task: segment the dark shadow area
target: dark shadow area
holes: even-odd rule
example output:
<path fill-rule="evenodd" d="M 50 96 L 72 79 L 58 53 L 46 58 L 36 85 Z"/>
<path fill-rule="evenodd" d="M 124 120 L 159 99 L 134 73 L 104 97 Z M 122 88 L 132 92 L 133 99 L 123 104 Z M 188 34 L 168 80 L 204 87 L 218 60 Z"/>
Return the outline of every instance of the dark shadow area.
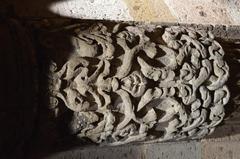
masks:
<path fill-rule="evenodd" d="M 27 11 L 24 13 L 30 13 L 36 11 L 42 12 L 48 17 L 50 16 L 55 17 L 57 16 L 48 9 L 51 4 L 60 1 L 58 0 L 40 0 L 36 1 L 24 0 L 0 1 L 0 58 L 1 80 L 0 102 L 0 122 L 1 126 L 0 137 L 0 159 L 25 159 L 42 158 L 54 152 L 67 150 L 72 148 L 74 145 L 83 146 L 79 140 L 74 138 L 68 134 L 67 126 L 61 126 L 57 123 L 62 122 L 67 124 L 71 119 L 71 113 L 63 110 L 61 121 L 56 121 L 50 117 L 53 116 L 51 111 L 46 107 L 46 101 L 43 100 L 46 94 L 46 87 L 45 87 L 47 76 L 46 70 L 49 70 L 49 62 L 46 54 L 42 54 L 38 44 L 34 44 L 36 36 L 38 32 L 37 27 L 29 25 L 27 21 L 39 20 L 37 18 L 29 16 L 21 17 L 14 12 Z M 54 48 L 57 50 L 61 50 L 61 54 L 66 56 L 61 59 L 67 59 L 67 53 L 71 52 L 72 46 L 69 37 L 64 38 L 63 45 L 55 45 L 63 47 Z M 33 13 L 33 15 L 37 17 L 37 14 Z"/>
<path fill-rule="evenodd" d="M 31 40 L 27 35 L 24 29 L 17 21 L 1 17 L 0 20 L 0 64 L 1 74 L 0 83 L 1 87 L 0 94 L 0 123 L 1 127 L 0 136 L 0 158 L 6 159 L 11 158 L 20 158 L 25 155 L 24 147 L 28 145 L 31 139 L 32 135 L 32 130 L 34 129 L 36 112 L 36 96 L 35 87 L 37 87 L 35 79 L 36 72 L 34 70 L 36 63 L 35 59 L 33 58 L 34 54 L 34 49 L 31 44 Z"/>
<path fill-rule="evenodd" d="M 31 19 L 35 19 L 48 18 L 60 16 L 54 13 L 49 9 L 51 5 L 64 1 L 66 0 L 2 0 L 1 5 L 12 9 L 16 14 L 15 14 L 16 16 L 30 20 Z"/>

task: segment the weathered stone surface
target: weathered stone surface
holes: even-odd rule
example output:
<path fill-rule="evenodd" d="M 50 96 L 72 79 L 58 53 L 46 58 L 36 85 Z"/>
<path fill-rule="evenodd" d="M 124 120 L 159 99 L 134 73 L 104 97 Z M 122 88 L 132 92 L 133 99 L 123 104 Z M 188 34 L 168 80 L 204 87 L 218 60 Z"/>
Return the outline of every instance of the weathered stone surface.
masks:
<path fill-rule="evenodd" d="M 240 144 L 239 141 L 227 141 L 221 142 L 215 141 L 209 142 L 203 142 L 202 145 L 202 151 L 201 153 L 202 159 L 234 159 L 238 159 L 240 155 L 239 148 Z"/>
<path fill-rule="evenodd" d="M 79 149 L 75 148 L 67 151 L 59 152 L 47 156 L 42 158 L 43 159 L 73 159 L 77 158 L 82 159 L 108 159 L 112 158 L 117 159 L 131 159 L 135 158 L 140 159 L 175 159 L 173 158 L 182 159 L 201 159 L 200 155 L 201 151 L 201 148 L 199 143 L 195 142 L 178 142 L 174 143 L 161 143 L 134 145 L 123 146 L 113 147 L 90 147 L 82 149 Z"/>
<path fill-rule="evenodd" d="M 195 138 L 200 138 L 212 132 L 216 126 L 223 120 L 224 114 L 224 105 L 228 102 L 229 96 L 229 92 L 225 84 L 229 75 L 229 68 L 223 58 L 224 52 L 220 44 L 216 41 L 211 33 L 196 29 L 176 26 L 166 28 L 158 25 L 137 25 L 122 23 L 110 26 L 106 26 L 100 23 L 86 24 L 83 23 L 63 28 L 71 41 L 72 45 L 71 52 L 64 56 L 56 53 L 54 58 L 50 57 L 52 61 L 49 73 L 50 108 L 55 112 L 56 120 L 61 116 L 61 109 L 66 108 L 73 113 L 70 127 L 73 134 L 80 138 L 87 138 L 96 143 L 115 145 L 127 143 L 134 141 L 163 141 L 172 139 Z M 59 33 L 59 29 L 54 31 Z"/>
<path fill-rule="evenodd" d="M 35 18 L 44 17 L 54 17 L 58 16 L 65 17 L 81 19 L 96 19 L 119 20 L 129 21 L 130 20 L 138 21 L 163 22 L 204 24 L 239 25 L 240 19 L 240 5 L 239 0 L 193 0 L 195 1 L 189 0 L 110 0 L 112 1 L 106 0 L 40 0 L 36 1 L 28 0 L 4 0 L 9 3 L 12 3 L 16 12 L 18 16 L 25 17 L 37 17 Z"/>

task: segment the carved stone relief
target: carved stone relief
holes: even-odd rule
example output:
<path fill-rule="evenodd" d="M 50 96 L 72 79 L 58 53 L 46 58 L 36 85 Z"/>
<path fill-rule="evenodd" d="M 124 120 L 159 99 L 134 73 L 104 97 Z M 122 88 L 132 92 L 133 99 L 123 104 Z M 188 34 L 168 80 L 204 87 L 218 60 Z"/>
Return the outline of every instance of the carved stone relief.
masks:
<path fill-rule="evenodd" d="M 164 141 L 172 139 L 196 138 L 200 138 L 213 132 L 215 128 L 223 119 L 225 114 L 224 107 L 229 99 L 229 91 L 225 84 L 229 75 L 229 68 L 224 59 L 224 52 L 222 48 L 210 32 L 177 26 L 164 28 L 160 26 L 150 27 L 146 30 L 146 26 L 140 25 L 116 25 L 111 28 L 99 23 L 86 28 L 73 27 L 74 33 L 71 37 L 74 48 L 73 52 L 62 66 L 52 60 L 49 76 L 50 108 L 54 108 L 56 119 L 58 116 L 58 108 L 65 107 L 73 112 L 72 128 L 78 138 L 86 138 L 96 143 L 115 145 L 123 144 L 135 141 Z"/>

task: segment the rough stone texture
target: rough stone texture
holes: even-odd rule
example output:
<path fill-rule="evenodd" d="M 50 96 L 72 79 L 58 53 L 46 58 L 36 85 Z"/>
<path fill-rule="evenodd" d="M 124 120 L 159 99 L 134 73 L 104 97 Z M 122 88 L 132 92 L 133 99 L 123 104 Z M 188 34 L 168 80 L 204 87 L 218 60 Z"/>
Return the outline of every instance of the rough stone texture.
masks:
<path fill-rule="evenodd" d="M 224 141 L 220 142 L 218 141 L 214 141 L 210 142 L 209 141 L 205 142 L 202 142 L 202 146 L 201 146 L 202 151 L 201 153 L 202 159 L 239 159 L 240 153 L 239 149 L 240 145 L 240 142 L 238 141 Z"/>
<path fill-rule="evenodd" d="M 124 0 L 125 4 L 126 3 L 131 17 L 133 17 L 133 20 L 140 21 L 159 22 L 159 21 L 164 22 L 176 22 L 177 19 L 174 16 L 170 11 L 168 7 L 164 2 L 163 0 Z"/>
<path fill-rule="evenodd" d="M 106 0 L 40 0 L 36 1 L 24 0 L 9 0 L 8 3 L 12 3 L 18 15 L 24 17 L 51 17 L 62 16 L 74 18 L 94 19 L 122 20 L 127 21 L 132 20 L 153 22 L 171 22 L 186 23 L 209 24 L 213 24 L 240 25 L 240 5 L 238 0 L 229 0 L 231 1 L 223 0 L 173 0 L 110 0 L 112 1 Z"/>
<path fill-rule="evenodd" d="M 77 158 L 82 159 L 112 159 L 110 158 L 119 159 L 135 159 L 133 158 L 140 159 L 175 159 L 173 158 L 182 159 L 201 159 L 200 155 L 201 151 L 200 144 L 197 142 L 179 142 L 175 143 L 161 143 L 163 144 L 157 143 L 152 144 L 132 145 L 116 147 L 100 147 L 102 148 L 91 147 L 80 149 L 74 149 L 67 151 L 59 152 L 55 154 L 41 158 L 44 159 L 73 159 Z"/>
<path fill-rule="evenodd" d="M 169 0 L 165 0 L 165 1 L 173 14 L 175 15 L 180 23 L 191 23 L 212 24 L 240 24 L 238 19 L 240 11 L 236 9 L 239 7 L 232 1 L 220 0 Z M 234 5 L 234 9 L 233 11 L 233 7 Z"/>
<path fill-rule="evenodd" d="M 106 0 L 79 0 L 81 1 L 69 0 L 71 1 L 66 1 L 54 3 L 52 3 L 49 7 L 51 11 L 60 15 L 66 16 L 74 18 L 93 19 L 105 19 L 124 20 L 133 20 L 133 18 L 129 15 L 129 11 L 126 5 L 123 1 L 115 0 L 110 0 L 112 1 Z"/>

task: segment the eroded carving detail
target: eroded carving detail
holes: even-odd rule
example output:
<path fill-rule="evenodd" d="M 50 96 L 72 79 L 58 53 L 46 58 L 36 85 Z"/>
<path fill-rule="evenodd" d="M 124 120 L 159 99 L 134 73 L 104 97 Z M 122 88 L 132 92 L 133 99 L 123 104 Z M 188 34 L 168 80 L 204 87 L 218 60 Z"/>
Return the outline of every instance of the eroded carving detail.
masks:
<path fill-rule="evenodd" d="M 172 139 L 193 138 L 197 138 L 202 137 L 212 132 L 216 126 L 221 122 L 224 116 L 224 107 L 229 99 L 229 92 L 225 84 L 229 75 L 229 67 L 223 59 L 224 53 L 222 48 L 210 32 L 175 26 L 168 28 L 163 28 L 159 27 L 156 29 L 148 30 L 143 26 L 125 26 L 117 25 L 111 30 L 102 24 L 98 24 L 83 30 L 76 29 L 72 41 L 75 47 L 75 51 L 61 68 L 53 61 L 50 76 L 51 107 L 57 108 L 63 105 L 74 112 L 73 123 L 73 128 L 77 136 L 84 138 L 88 138 L 94 142 L 115 145 L 138 141 L 154 140 L 161 141 Z M 157 32 L 158 28 L 163 31 L 163 33 Z M 153 39 L 152 34 L 158 37 Z"/>

